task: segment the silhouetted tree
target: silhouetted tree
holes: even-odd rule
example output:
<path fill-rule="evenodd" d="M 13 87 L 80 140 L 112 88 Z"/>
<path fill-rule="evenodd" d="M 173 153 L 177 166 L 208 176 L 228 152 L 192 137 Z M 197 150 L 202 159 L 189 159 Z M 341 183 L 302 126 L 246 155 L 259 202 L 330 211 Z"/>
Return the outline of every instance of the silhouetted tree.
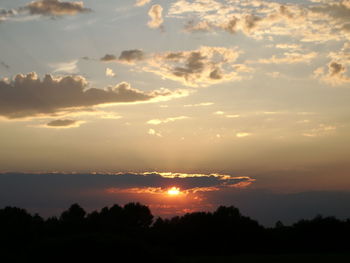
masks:
<path fill-rule="evenodd" d="M 153 216 L 150 210 L 147 206 L 142 205 L 139 203 L 128 203 L 123 207 L 122 214 L 123 225 L 124 225 L 129 228 L 136 228 L 143 229 L 147 228 L 152 224 Z"/>
<path fill-rule="evenodd" d="M 65 211 L 61 214 L 60 219 L 61 225 L 62 223 L 64 227 L 62 230 L 63 232 L 72 233 L 82 232 L 84 230 L 85 224 L 86 223 L 84 219 L 85 219 L 86 211 L 77 204 L 74 204 L 70 206 L 70 208 L 66 211 Z"/>
<path fill-rule="evenodd" d="M 221 255 L 235 255 L 241 253 L 284 253 L 288 254 L 309 253 L 325 254 L 330 253 L 350 253 L 350 246 L 347 239 L 350 234 L 350 220 L 340 220 L 333 217 L 326 217 L 318 216 L 310 220 L 301 220 L 290 226 L 284 226 L 279 220 L 273 228 L 265 228 L 259 225 L 257 221 L 242 215 L 236 207 L 219 206 L 214 212 L 195 212 L 167 219 L 157 218 L 153 224 L 153 216 L 148 207 L 137 203 L 130 203 L 123 206 L 115 205 L 87 214 L 78 204 L 74 204 L 58 218 L 52 217 L 45 220 L 38 215 L 31 215 L 26 210 L 14 207 L 7 207 L 0 210 L 0 250 L 12 251 L 12 255 L 28 255 L 37 251 L 43 251 L 53 253 L 60 251 L 72 253 L 78 256 L 85 255 L 95 255 L 97 259 L 101 260 L 101 255 L 110 256 L 118 255 L 118 257 L 126 256 L 141 259 L 150 258 L 154 261 L 177 255 L 192 255 L 196 256 Z"/>
<path fill-rule="evenodd" d="M 83 208 L 82 208 L 77 204 L 72 204 L 68 210 L 63 212 L 60 217 L 60 220 L 64 222 L 81 222 L 84 218 L 86 214 L 86 213 Z"/>

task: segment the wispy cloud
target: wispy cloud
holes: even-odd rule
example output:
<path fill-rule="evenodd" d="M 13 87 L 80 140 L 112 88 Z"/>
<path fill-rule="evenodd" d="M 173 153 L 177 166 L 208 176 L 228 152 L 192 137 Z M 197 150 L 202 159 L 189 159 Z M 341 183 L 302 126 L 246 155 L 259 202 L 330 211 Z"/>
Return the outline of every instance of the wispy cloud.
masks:
<path fill-rule="evenodd" d="M 151 0 L 137 0 L 135 4 L 135 6 L 140 7 L 145 5 L 151 2 Z"/>
<path fill-rule="evenodd" d="M 151 127 L 148 131 L 148 134 L 152 136 L 162 137 L 162 135 L 159 131 L 158 133 L 155 129 L 151 129 Z"/>
<path fill-rule="evenodd" d="M 317 57 L 317 53 L 315 52 L 304 53 L 292 52 L 287 52 L 282 55 L 284 56 L 279 56 L 273 55 L 272 57 L 264 59 L 259 59 L 255 61 L 249 61 L 249 63 L 273 64 L 286 64 L 307 63 L 311 63 L 309 62 Z"/>
<path fill-rule="evenodd" d="M 60 73 L 75 74 L 79 72 L 78 67 L 78 60 L 71 60 L 73 61 L 57 63 L 53 63 L 49 65 L 52 69 L 53 67 L 53 73 Z"/>
<path fill-rule="evenodd" d="M 238 132 L 240 133 L 236 133 L 236 137 L 239 138 L 243 138 L 253 135 L 251 133 L 245 132 Z"/>
<path fill-rule="evenodd" d="M 215 104 L 212 102 L 201 102 L 203 103 L 191 104 L 187 104 L 183 106 L 185 107 L 198 107 L 211 106 Z"/>
<path fill-rule="evenodd" d="M 172 122 L 174 122 L 180 120 L 188 119 L 190 117 L 186 116 L 179 116 L 177 117 L 171 117 L 164 119 L 154 119 L 147 121 L 147 124 L 156 125 Z"/>

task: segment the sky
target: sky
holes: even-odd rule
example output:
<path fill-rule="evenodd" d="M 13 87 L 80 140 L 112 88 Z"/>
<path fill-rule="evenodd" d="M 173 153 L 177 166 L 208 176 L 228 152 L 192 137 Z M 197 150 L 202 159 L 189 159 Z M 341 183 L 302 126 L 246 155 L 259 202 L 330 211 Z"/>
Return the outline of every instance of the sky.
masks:
<path fill-rule="evenodd" d="M 170 215 L 199 210 L 209 210 L 220 204 L 236 205 L 247 213 L 268 223 L 282 216 L 288 221 L 321 213 L 350 217 L 350 212 L 346 214 L 350 184 L 349 170 L 350 138 L 349 100 L 350 96 L 350 0 L 253 1 L 235 0 L 92 0 L 76 1 L 54 0 L 0 0 L 0 178 L 3 188 L 0 205 L 17 205 L 46 214 L 55 213 L 77 199 L 92 209 L 115 202 L 139 201 L 149 205 L 160 215 Z M 179 187 L 180 193 L 173 197 L 166 192 L 172 187 Z M 292 214 L 281 209 L 283 205 L 294 208 Z"/>

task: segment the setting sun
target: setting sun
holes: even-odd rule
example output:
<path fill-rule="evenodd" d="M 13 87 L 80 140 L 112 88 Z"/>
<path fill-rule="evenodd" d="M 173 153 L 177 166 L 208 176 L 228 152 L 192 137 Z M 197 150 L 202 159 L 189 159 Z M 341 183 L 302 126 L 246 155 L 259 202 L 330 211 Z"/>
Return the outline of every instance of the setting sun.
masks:
<path fill-rule="evenodd" d="M 180 188 L 176 187 L 171 187 L 173 188 L 168 189 L 167 194 L 173 196 L 179 195 L 180 193 Z"/>

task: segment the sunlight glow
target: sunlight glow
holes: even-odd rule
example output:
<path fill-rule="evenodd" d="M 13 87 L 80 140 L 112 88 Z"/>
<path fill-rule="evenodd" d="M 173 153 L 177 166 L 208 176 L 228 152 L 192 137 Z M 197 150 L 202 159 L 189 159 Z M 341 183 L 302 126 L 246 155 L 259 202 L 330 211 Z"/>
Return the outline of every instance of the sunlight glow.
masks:
<path fill-rule="evenodd" d="M 180 193 L 180 188 L 176 187 L 171 187 L 173 188 L 168 189 L 167 194 L 173 196 L 179 195 Z"/>

